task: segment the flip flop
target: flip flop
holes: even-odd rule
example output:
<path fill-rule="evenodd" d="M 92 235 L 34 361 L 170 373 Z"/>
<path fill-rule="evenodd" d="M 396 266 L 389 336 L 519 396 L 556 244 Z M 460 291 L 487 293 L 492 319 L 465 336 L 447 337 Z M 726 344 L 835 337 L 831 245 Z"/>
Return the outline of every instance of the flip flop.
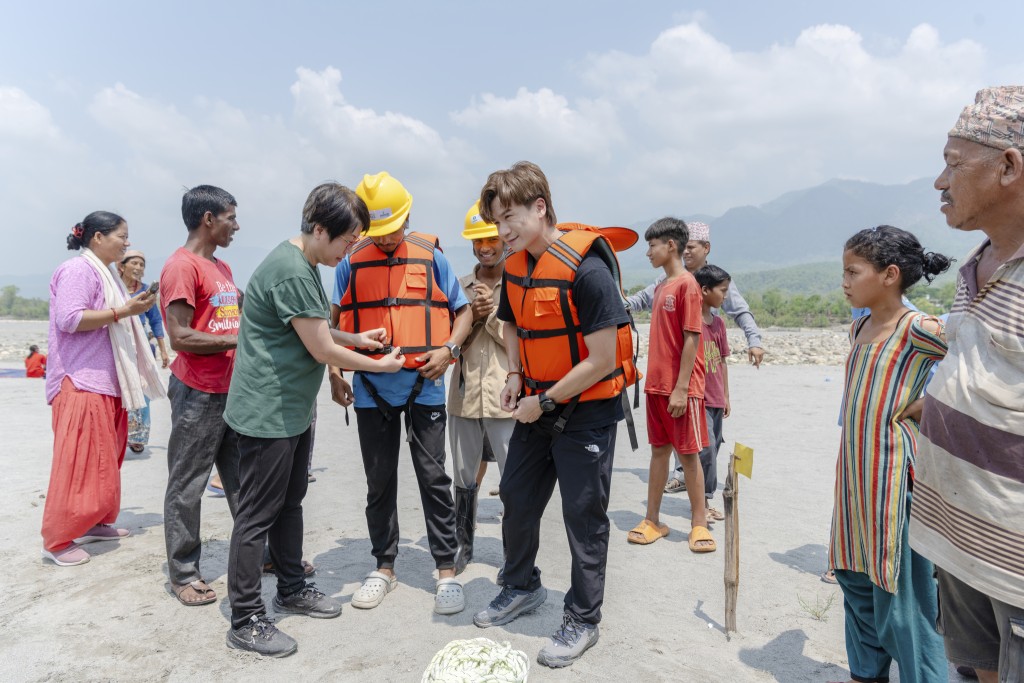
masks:
<path fill-rule="evenodd" d="M 706 507 L 706 515 L 710 521 L 723 521 L 725 518 L 725 514 L 713 507 Z"/>
<path fill-rule="evenodd" d="M 646 519 L 645 519 L 627 534 L 627 541 L 632 544 L 645 545 L 653 543 L 658 540 L 669 535 L 670 531 L 669 527 L 663 523 L 656 526 Z"/>
<path fill-rule="evenodd" d="M 181 604 L 187 606 L 199 606 L 209 604 L 216 601 L 216 593 L 202 580 L 196 580 L 187 584 L 181 585 L 172 585 L 172 592 Z"/>
<path fill-rule="evenodd" d="M 675 493 L 684 492 L 687 490 L 685 482 L 681 480 L 672 478 L 666 485 L 664 489 L 664 493 Z"/>
<path fill-rule="evenodd" d="M 708 553 L 716 551 L 717 545 L 707 528 L 702 526 L 696 526 L 691 529 L 688 539 L 689 549 L 695 553 Z M 697 543 L 703 541 L 710 541 L 710 545 L 698 546 Z"/>

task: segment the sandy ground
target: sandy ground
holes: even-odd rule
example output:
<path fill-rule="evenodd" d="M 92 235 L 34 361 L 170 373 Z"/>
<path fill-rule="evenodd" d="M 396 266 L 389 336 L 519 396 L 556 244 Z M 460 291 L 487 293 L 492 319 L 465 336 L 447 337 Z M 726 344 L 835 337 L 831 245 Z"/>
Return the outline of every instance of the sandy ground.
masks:
<path fill-rule="evenodd" d="M 51 457 L 50 415 L 40 380 L 0 379 L 0 427 L 5 443 L 3 494 L 0 498 L 0 559 L 7 568 L 0 576 L 0 617 L 7 628 L 0 645 L 0 680 L 53 681 L 112 680 L 135 681 L 247 680 L 418 681 L 436 651 L 453 639 L 481 637 L 509 641 L 532 660 L 559 621 L 571 568 L 557 491 L 544 516 L 539 562 L 550 597 L 540 610 L 502 627 L 480 631 L 471 618 L 499 592 L 493 581 L 500 558 L 500 500 L 485 493 L 497 485 L 497 470 L 488 473 L 479 507 L 476 560 L 463 575 L 468 608 L 457 616 L 441 617 L 432 614 L 434 574 L 411 463 L 404 457 L 400 470 L 401 549 L 396 568 L 401 585 L 376 610 L 358 611 L 347 604 L 372 564 L 364 517 L 365 486 L 354 423 L 346 427 L 341 408 L 331 403 L 326 385 L 321 392 L 312 484 L 305 502 L 304 555 L 318 566 L 316 586 L 346 603 L 342 617 L 328 621 L 286 615 L 278 625 L 299 641 L 299 652 L 284 660 L 268 660 L 224 647 L 229 611 L 226 599 L 206 607 L 184 608 L 168 593 L 162 523 L 169 413 L 167 401 L 154 402 L 151 447 L 124 461 L 121 524 L 134 534 L 120 543 L 92 544 L 93 561 L 80 567 L 60 568 L 41 560 L 39 531 Z M 712 529 L 720 543 L 719 553 L 694 556 L 685 545 L 690 510 L 684 494 L 666 496 L 662 515 L 673 531 L 669 537 L 646 548 L 626 544 L 626 534 L 643 516 L 648 475 L 648 449 L 632 452 L 623 429 L 618 441 L 610 506 L 612 533 L 600 643 L 571 668 L 554 671 L 532 663 L 530 681 L 685 680 L 717 682 L 846 680 L 842 601 L 839 590 L 818 580 L 826 564 L 842 376 L 840 366 L 731 366 L 733 413 L 724 426 L 727 444 L 719 462 L 722 471 L 734 440 L 755 448 L 754 478 L 740 481 L 741 563 L 737 634 L 724 633 L 723 524 Z M 203 498 L 203 574 L 223 599 L 231 520 L 223 499 Z M 264 601 L 274 596 L 274 578 L 264 578 Z M 643 407 L 636 416 L 645 443 Z"/>

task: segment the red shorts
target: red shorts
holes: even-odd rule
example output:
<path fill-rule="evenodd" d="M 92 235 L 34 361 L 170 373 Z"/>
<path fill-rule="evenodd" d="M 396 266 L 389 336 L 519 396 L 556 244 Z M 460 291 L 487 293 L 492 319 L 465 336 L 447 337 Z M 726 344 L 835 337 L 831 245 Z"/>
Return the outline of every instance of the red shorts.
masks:
<path fill-rule="evenodd" d="M 703 398 L 687 397 L 687 412 L 680 418 L 672 418 L 668 410 L 669 396 L 656 394 L 646 394 L 647 431 L 649 443 L 653 446 L 671 445 L 678 454 L 697 454 L 708 445 L 709 440 L 705 415 L 704 402 Z"/>

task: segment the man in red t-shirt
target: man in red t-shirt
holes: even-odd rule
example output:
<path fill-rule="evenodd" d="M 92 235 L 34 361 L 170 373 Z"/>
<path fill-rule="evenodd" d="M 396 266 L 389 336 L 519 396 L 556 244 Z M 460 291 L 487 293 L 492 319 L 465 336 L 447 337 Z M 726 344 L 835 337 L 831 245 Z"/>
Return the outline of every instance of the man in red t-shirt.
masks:
<path fill-rule="evenodd" d="M 236 433 L 222 420 L 232 372 L 240 317 L 240 296 L 227 263 L 213 256 L 218 247 L 228 247 L 238 229 L 235 198 L 223 189 L 202 184 L 186 192 L 182 201 L 182 215 L 189 234 L 184 246 L 175 251 L 164 265 L 160 278 L 161 306 L 171 347 L 177 352 L 168 389 L 172 413 L 171 433 L 168 443 L 168 480 L 165 496 L 164 521 L 168 571 L 172 591 L 182 604 L 191 606 L 213 603 L 217 596 L 200 574 L 200 502 L 213 466 L 217 466 L 232 516 L 236 508 L 239 485 Z"/>
<path fill-rule="evenodd" d="M 705 361 L 701 342 L 702 319 L 702 293 L 694 278 L 682 264 L 682 249 L 690 238 L 684 221 L 673 218 L 663 218 L 652 224 L 644 234 L 649 246 L 647 254 L 653 266 L 664 269 L 666 276 L 655 291 L 652 310 L 645 391 L 647 398 L 647 431 L 652 450 L 646 517 L 628 534 L 627 541 L 637 544 L 650 544 L 669 534 L 669 528 L 659 520 L 660 507 L 669 471 L 669 459 L 674 449 L 679 454 L 687 480 L 693 484 L 688 489 L 691 508 L 690 549 L 695 552 L 715 551 L 715 543 L 707 529 L 703 475 L 698 456 L 708 440 L 704 411 Z"/>

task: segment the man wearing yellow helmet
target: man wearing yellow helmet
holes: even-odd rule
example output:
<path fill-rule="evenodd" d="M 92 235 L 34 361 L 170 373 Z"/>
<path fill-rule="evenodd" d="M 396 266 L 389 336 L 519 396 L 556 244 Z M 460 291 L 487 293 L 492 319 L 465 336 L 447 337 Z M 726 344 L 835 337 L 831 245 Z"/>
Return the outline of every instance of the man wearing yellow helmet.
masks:
<path fill-rule="evenodd" d="M 500 471 L 504 469 L 507 446 L 516 421 L 501 409 L 499 396 L 509 369 L 502 322 L 497 319 L 496 311 L 504 268 L 504 245 L 495 226 L 481 218 L 478 201 L 468 210 L 462 237 L 472 241 L 473 254 L 479 262 L 471 272 L 458 280 L 471 305 L 473 326 L 454 371 L 448 399 L 450 445 L 453 454 L 456 515 L 456 533 L 460 548 L 456 557 L 456 572 L 460 573 L 472 559 L 477 495 L 477 474 L 481 461 L 485 438 L 490 444 Z"/>
<path fill-rule="evenodd" d="M 445 370 L 458 358 L 473 321 L 468 301 L 434 235 L 408 231 L 412 197 L 397 179 L 385 172 L 365 176 L 355 191 L 368 205 L 371 222 L 364 239 L 356 243 L 336 269 L 336 283 L 332 304 L 332 322 L 344 331 L 357 332 L 384 327 L 388 345 L 371 356 L 401 346 L 406 365 L 394 374 L 357 372 L 353 383 L 355 410 L 368 489 L 366 515 L 372 549 L 377 565 L 350 601 L 355 608 L 375 608 L 397 584 L 394 569 L 399 540 L 397 516 L 397 472 L 401 438 L 399 415 L 403 416 L 425 518 L 429 546 L 438 571 L 434 611 L 439 614 L 453 614 L 464 610 L 465 602 L 461 584 L 454 578 L 457 547 L 451 479 L 445 472 Z M 338 370 L 332 367 L 332 392 L 343 402 L 348 398 Z"/>

